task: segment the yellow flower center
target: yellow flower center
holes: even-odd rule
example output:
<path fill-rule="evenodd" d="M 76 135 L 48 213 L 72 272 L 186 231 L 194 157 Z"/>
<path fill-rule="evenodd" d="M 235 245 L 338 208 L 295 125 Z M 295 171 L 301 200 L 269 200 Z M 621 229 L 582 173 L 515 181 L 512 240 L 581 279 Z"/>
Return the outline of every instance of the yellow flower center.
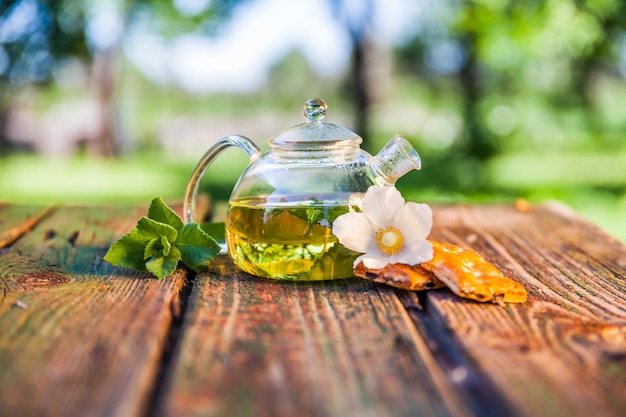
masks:
<path fill-rule="evenodd" d="M 402 248 L 404 244 L 404 238 L 400 230 L 392 226 L 387 227 L 376 232 L 376 242 L 378 247 L 384 254 L 389 256 L 398 253 Z"/>

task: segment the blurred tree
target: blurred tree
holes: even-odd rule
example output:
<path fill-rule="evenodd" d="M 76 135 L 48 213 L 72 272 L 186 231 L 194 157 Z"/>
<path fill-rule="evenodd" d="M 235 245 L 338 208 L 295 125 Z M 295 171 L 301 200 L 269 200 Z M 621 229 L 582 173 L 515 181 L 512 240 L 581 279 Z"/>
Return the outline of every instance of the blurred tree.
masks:
<path fill-rule="evenodd" d="M 197 1 L 181 0 L 119 0 L 115 1 L 97 0 L 9 0 L 0 2 L 0 147 L 8 147 L 5 132 L 5 122 L 10 98 L 14 92 L 28 85 L 47 85 L 54 80 L 55 72 L 64 61 L 77 60 L 89 69 L 89 93 L 97 103 L 98 118 L 93 138 L 81 138 L 98 153 L 107 156 L 113 155 L 119 145 L 115 97 L 116 86 L 119 70 L 118 62 L 125 30 L 138 19 L 150 19 L 153 26 L 163 35 L 170 35 L 191 32 L 212 33 L 230 14 L 235 6 L 248 0 Z"/>
<path fill-rule="evenodd" d="M 212 35 L 231 15 L 236 8 L 251 0 L 128 0 L 128 25 L 139 19 L 148 19 L 157 33 L 166 37 L 192 32 Z"/>
<path fill-rule="evenodd" d="M 84 57 L 88 55 L 84 30 L 84 12 L 78 0 L 52 0 L 43 2 L 38 0 L 9 0 L 0 2 L 0 82 L 12 85 L 22 85 L 30 82 L 43 83 L 50 81 L 56 63 L 69 56 Z"/>
<path fill-rule="evenodd" d="M 345 85 L 349 102 L 354 111 L 353 124 L 366 143 L 369 134 L 370 106 L 371 98 L 368 71 L 368 57 L 371 44 L 368 33 L 375 10 L 373 0 L 327 0 L 334 16 L 341 27 L 347 32 L 351 45 L 351 53 L 350 66 Z M 197 2 L 204 5 L 187 13 L 186 7 L 194 3 L 190 0 L 167 1 L 155 0 L 135 0 L 130 14 L 136 19 L 142 19 L 149 22 L 155 32 L 165 37 L 187 32 L 199 33 L 210 36 L 224 23 L 230 18 L 234 10 L 250 0 L 204 1 Z M 312 34 L 316 28 L 311 28 Z"/>
<path fill-rule="evenodd" d="M 52 79 L 55 67 L 61 61 L 69 57 L 85 59 L 89 56 L 84 29 L 85 21 L 84 12 L 79 0 L 9 0 L 0 2 L 0 146 L 7 145 L 4 133 L 8 100 L 16 89 L 28 84 L 46 84 Z"/>
<path fill-rule="evenodd" d="M 432 4 L 422 22 L 422 27 L 411 42 L 398 50 L 397 56 L 401 69 L 425 81 L 425 86 L 438 96 L 455 97 L 460 93 L 464 135 L 449 151 L 458 157 L 484 161 L 508 147 L 513 139 L 522 144 L 541 142 L 545 147 L 554 135 L 547 131 L 541 132 L 545 137 L 537 138 L 537 119 L 522 120 L 530 102 L 537 109 L 544 126 L 549 123 L 557 125 L 568 115 L 575 115 L 577 125 L 586 131 L 573 132 L 568 137 L 585 135 L 599 142 L 603 136 L 602 127 L 594 120 L 594 82 L 600 77 L 619 77 L 619 61 L 624 58 L 616 47 L 624 36 L 626 25 L 626 2 L 619 0 L 556 0 L 524 2 L 512 0 L 479 0 L 458 2 L 450 0 Z M 517 122 L 506 121 L 505 116 Z"/>
<path fill-rule="evenodd" d="M 371 24 L 373 15 L 375 12 L 372 0 L 351 1 L 347 0 L 328 0 L 338 21 L 347 31 L 352 45 L 351 52 L 350 67 L 348 75 L 348 92 L 355 110 L 354 119 L 355 129 L 363 139 L 366 147 L 370 134 L 370 114 L 371 98 L 368 73 L 368 54 L 370 50 L 368 34 L 368 28 Z"/>
<path fill-rule="evenodd" d="M 484 88 L 478 95 L 465 94 L 466 99 L 478 106 L 489 96 L 502 95 L 519 96 L 533 92 L 539 95 L 556 114 L 577 109 L 586 129 L 593 137 L 602 137 L 601 132 L 594 131 L 592 92 L 592 81 L 597 74 L 607 70 L 607 63 L 611 62 L 615 72 L 617 64 L 612 47 L 621 35 L 626 23 L 625 2 L 617 0 L 554 0 L 543 2 L 519 2 L 510 0 L 492 1 L 465 2 L 459 11 L 458 19 L 452 27 L 453 33 L 461 39 L 469 39 L 467 63 L 461 74 L 465 87 L 464 91 L 469 91 L 464 74 L 469 71 L 477 75 L 479 84 Z M 500 148 L 492 135 L 488 137 L 489 130 L 485 125 L 485 112 L 474 110 L 466 114 L 484 127 L 473 129 L 468 119 L 468 130 L 471 135 L 470 153 L 481 159 L 487 158 Z"/>
<path fill-rule="evenodd" d="M 122 22 L 120 35 L 112 42 L 101 45 L 94 45 L 94 70 L 96 91 L 103 108 L 108 109 L 103 115 L 102 127 L 98 141 L 102 155 L 111 155 L 116 147 L 115 111 L 116 107 L 113 101 L 117 75 L 115 61 L 119 54 L 125 31 L 137 24 L 141 25 L 147 24 L 156 35 L 168 38 L 187 33 L 199 33 L 210 37 L 220 25 L 226 21 L 236 6 L 249 0 L 221 0 L 217 1 L 205 0 L 119 0 L 116 12 Z M 100 1 L 104 8 L 108 7 L 108 2 Z M 97 5 L 99 0 L 90 0 Z M 97 6 L 93 14 L 97 15 Z"/>

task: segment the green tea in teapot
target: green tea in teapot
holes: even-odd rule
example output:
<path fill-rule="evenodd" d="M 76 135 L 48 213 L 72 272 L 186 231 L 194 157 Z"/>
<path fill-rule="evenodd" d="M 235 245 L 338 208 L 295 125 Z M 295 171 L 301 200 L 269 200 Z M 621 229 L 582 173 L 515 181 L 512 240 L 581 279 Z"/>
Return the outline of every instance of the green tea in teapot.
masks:
<path fill-rule="evenodd" d="M 345 278 L 353 276 L 353 262 L 357 255 L 340 245 L 332 232 L 332 220 L 349 210 L 345 207 L 337 205 L 337 200 L 327 199 L 323 200 L 309 199 L 304 207 L 301 201 L 297 207 L 286 201 L 280 202 L 281 198 L 272 198 L 279 203 L 270 203 L 264 198 L 230 202 L 226 219 L 226 238 L 230 255 L 238 266 L 247 272 L 262 277 L 305 281 Z"/>
<path fill-rule="evenodd" d="M 353 277 L 353 261 L 359 256 L 339 244 L 332 232 L 332 223 L 340 215 L 346 212 L 351 197 L 365 193 L 371 185 L 391 186 L 403 175 L 412 170 L 421 168 L 421 160 L 418 153 L 404 137 L 396 135 L 374 156 L 360 147 L 363 138 L 345 127 L 326 122 L 327 104 L 323 99 L 313 98 L 304 103 L 303 110 L 306 121 L 279 131 L 267 140 L 270 149 L 264 151 L 253 141 L 242 135 L 228 135 L 214 142 L 198 162 L 192 173 L 186 188 L 183 210 L 185 223 L 195 222 L 196 202 L 200 181 L 209 166 L 221 152 L 230 147 L 237 147 L 248 156 L 250 163 L 239 178 L 230 196 L 226 222 L 226 235 L 229 253 L 235 264 L 248 273 L 268 278 L 309 281 Z"/>

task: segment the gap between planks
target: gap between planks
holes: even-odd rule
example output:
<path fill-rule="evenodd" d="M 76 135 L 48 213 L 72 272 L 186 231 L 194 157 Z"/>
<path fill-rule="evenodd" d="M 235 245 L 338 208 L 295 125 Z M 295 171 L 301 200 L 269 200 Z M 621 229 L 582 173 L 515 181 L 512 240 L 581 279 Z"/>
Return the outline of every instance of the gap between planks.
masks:
<path fill-rule="evenodd" d="M 184 336 L 184 327 L 186 313 L 196 282 L 196 273 L 187 269 L 184 282 L 179 291 L 178 296 L 174 303 L 170 307 L 172 310 L 172 320 L 168 329 L 167 336 L 167 340 L 163 350 L 154 385 L 148 398 L 148 402 L 144 417 L 155 417 L 160 415 L 159 409 L 162 403 L 162 399 L 167 393 L 171 384 L 172 375 L 176 367 L 177 357 L 177 353 Z"/>

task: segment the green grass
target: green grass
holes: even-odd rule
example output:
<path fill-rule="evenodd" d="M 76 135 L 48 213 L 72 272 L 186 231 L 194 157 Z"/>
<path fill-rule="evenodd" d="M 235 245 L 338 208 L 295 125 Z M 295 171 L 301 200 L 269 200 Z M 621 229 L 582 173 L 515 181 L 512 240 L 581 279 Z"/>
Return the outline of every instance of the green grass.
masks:
<path fill-rule="evenodd" d="M 611 153 L 567 153 L 549 154 L 531 153 L 503 154 L 488 163 L 485 170 L 487 182 L 491 187 L 524 197 L 533 202 L 542 202 L 548 200 L 558 200 L 571 207 L 583 217 L 594 223 L 626 243 L 626 151 Z"/>
<path fill-rule="evenodd" d="M 551 187 L 588 187 L 619 188 L 626 189 L 626 151 L 612 153 L 554 153 L 550 154 L 528 153 L 502 154 L 490 161 L 486 168 L 486 172 L 491 185 L 511 189 L 529 189 Z"/>
<path fill-rule="evenodd" d="M 621 167 L 626 166 L 626 156 L 618 154 L 606 156 L 591 156 L 587 159 L 577 155 L 568 155 L 542 157 L 534 155 L 504 156 L 487 165 L 485 170 L 488 189 L 468 192 L 443 190 L 435 185 L 415 188 L 413 180 L 427 172 L 411 173 L 399 181 L 398 186 L 408 200 L 432 203 L 511 203 L 521 196 L 536 204 L 551 200 L 558 200 L 571 207 L 582 216 L 626 243 L 626 173 Z M 91 157 L 49 158 L 33 155 L 14 155 L 0 159 L 0 202 L 19 204 L 125 205 L 132 204 L 146 204 L 158 195 L 167 201 L 182 201 L 188 179 L 198 158 L 177 158 L 161 153 L 139 153 L 125 158 L 105 159 Z M 201 183 L 201 191 L 211 195 L 214 201 L 223 202 L 227 200 L 236 181 L 247 165 L 247 157 L 236 150 L 226 150 L 208 169 Z"/>
<path fill-rule="evenodd" d="M 0 180 L 3 185 L 0 191 L 0 201 L 23 204 L 97 204 L 108 203 L 112 204 L 144 202 L 159 194 L 166 199 L 177 198 L 184 186 L 182 175 L 183 167 L 170 161 L 161 161 L 152 164 L 148 158 L 111 160 L 92 158 L 62 158 L 54 159 L 25 155 L 3 159 L 0 169 Z"/>
<path fill-rule="evenodd" d="M 188 179 L 197 161 L 189 158 L 175 158 L 159 153 L 148 153 L 125 158 L 109 159 L 90 157 L 45 158 L 34 155 L 16 155 L 0 159 L 0 201 L 18 204 L 57 204 L 94 205 L 109 204 L 113 205 L 146 203 L 159 196 L 166 200 L 182 201 Z M 247 164 L 245 156 L 231 154 L 229 158 L 218 159 L 207 171 L 201 185 L 202 191 L 215 194 L 217 199 L 227 199 L 236 180 Z"/>

